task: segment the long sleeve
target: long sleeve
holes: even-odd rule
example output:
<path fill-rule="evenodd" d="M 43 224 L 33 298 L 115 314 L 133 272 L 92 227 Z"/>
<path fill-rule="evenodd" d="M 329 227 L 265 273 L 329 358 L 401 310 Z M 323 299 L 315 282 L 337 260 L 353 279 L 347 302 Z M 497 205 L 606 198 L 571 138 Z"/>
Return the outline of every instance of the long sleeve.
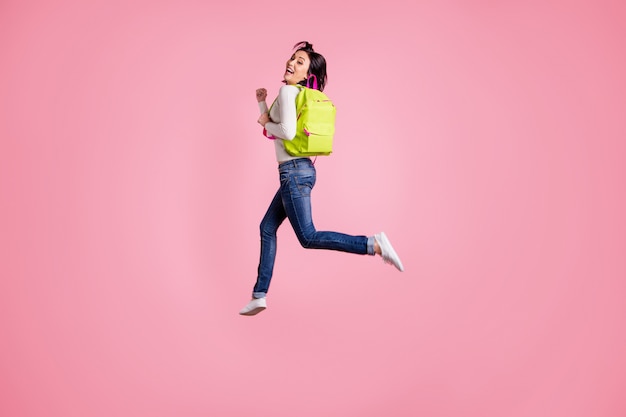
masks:
<path fill-rule="evenodd" d="M 289 140 L 291 140 L 295 137 L 297 121 L 295 100 L 299 92 L 299 88 L 291 85 L 285 85 L 280 88 L 277 100 L 278 102 L 278 114 L 273 114 L 275 109 L 271 108 L 270 116 L 274 121 L 266 123 L 265 128 L 268 133 L 278 138 Z M 261 107 L 261 103 L 259 103 L 260 109 Z"/>

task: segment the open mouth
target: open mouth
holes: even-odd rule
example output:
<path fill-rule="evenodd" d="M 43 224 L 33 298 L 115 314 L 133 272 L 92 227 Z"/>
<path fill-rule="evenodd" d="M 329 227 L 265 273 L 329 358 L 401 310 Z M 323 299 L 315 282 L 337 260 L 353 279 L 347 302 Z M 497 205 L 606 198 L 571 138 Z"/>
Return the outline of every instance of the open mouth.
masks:
<path fill-rule="evenodd" d="M 294 70 L 288 67 L 287 69 L 286 67 L 286 73 L 291 74 L 295 73 L 294 72 Z"/>

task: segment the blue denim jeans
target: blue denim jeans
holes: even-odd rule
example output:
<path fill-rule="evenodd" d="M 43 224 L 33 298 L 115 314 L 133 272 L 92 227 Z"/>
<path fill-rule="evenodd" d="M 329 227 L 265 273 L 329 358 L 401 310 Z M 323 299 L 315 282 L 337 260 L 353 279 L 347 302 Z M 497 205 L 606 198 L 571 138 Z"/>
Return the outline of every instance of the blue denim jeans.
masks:
<path fill-rule="evenodd" d="M 277 245 L 277 230 L 284 220 L 288 218 L 301 245 L 308 249 L 323 249 L 334 250 L 358 254 L 374 254 L 373 237 L 355 236 L 329 231 L 317 231 L 312 221 L 311 208 L 311 193 L 316 181 L 316 169 L 309 158 L 300 158 L 279 164 L 280 187 L 273 199 L 260 225 L 261 243 L 261 249 L 257 280 L 253 290 L 253 298 L 265 297 L 268 291 L 273 272 Z"/>

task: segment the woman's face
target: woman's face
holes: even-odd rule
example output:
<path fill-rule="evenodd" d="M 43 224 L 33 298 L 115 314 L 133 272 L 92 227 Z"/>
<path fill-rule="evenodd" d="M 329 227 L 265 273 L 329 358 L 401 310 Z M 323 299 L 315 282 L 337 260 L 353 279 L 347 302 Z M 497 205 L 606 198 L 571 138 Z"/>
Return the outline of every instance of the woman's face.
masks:
<path fill-rule="evenodd" d="M 310 61 L 309 57 L 307 53 L 303 51 L 296 51 L 286 63 L 286 70 L 284 76 L 285 82 L 289 85 L 295 85 L 302 81 L 307 79 L 309 66 L 310 66 Z"/>

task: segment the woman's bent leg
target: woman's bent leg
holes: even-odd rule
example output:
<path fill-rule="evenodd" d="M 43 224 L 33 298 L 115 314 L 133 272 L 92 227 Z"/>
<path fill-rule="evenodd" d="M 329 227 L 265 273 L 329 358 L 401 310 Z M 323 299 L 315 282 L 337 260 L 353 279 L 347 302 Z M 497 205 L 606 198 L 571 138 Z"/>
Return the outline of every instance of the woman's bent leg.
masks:
<path fill-rule="evenodd" d="M 281 197 L 280 189 L 275 195 L 260 225 L 261 246 L 257 280 L 253 290 L 253 298 L 263 298 L 267 294 L 272 276 L 276 254 L 277 242 L 277 237 L 276 233 L 286 216 Z"/>
<path fill-rule="evenodd" d="M 304 248 L 334 250 L 358 254 L 373 254 L 373 239 L 365 236 L 356 236 L 330 231 L 316 231 L 312 220 L 311 201 L 311 192 L 316 180 L 316 174 L 314 166 L 306 161 L 300 162 L 299 159 L 297 165 L 281 170 L 281 193 L 284 209 L 300 243 Z"/>

